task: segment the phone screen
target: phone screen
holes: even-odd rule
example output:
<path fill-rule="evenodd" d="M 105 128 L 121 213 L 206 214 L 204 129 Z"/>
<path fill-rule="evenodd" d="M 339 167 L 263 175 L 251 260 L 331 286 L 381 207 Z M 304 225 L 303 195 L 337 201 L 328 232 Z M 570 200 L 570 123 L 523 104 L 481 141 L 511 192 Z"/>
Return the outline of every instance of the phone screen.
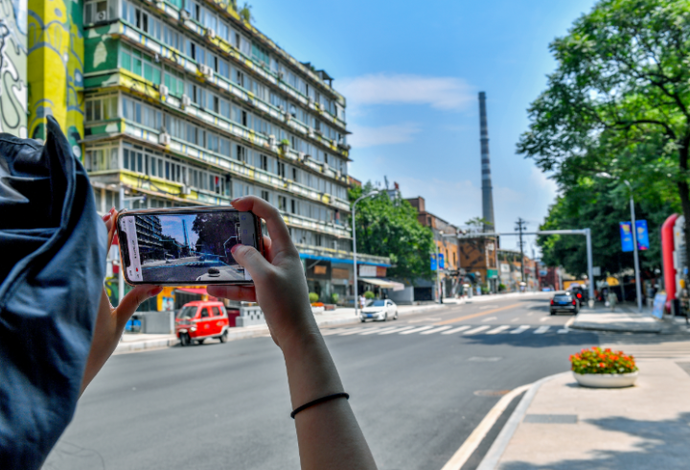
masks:
<path fill-rule="evenodd" d="M 232 210 L 207 210 L 194 213 L 189 211 L 177 213 L 168 211 L 136 213 L 124 213 L 117 221 L 126 280 L 133 284 L 223 284 L 252 281 L 250 276 L 234 259 L 231 252 L 232 247 L 238 244 L 257 246 L 257 228 L 256 217 L 250 212 L 240 212 Z"/>

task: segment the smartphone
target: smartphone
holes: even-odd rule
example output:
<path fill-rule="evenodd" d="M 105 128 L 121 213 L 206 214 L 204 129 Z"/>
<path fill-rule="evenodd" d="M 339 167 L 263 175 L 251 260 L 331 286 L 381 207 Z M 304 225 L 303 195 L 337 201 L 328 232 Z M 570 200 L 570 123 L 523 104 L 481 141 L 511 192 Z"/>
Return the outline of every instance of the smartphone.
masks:
<path fill-rule="evenodd" d="M 253 284 L 251 277 L 234 259 L 231 252 L 232 247 L 238 244 L 251 245 L 263 254 L 263 240 L 260 221 L 252 212 L 241 212 L 225 206 L 218 207 L 151 209 L 121 212 L 117 220 L 117 228 L 124 279 L 131 285 L 143 284 L 170 285 Z"/>

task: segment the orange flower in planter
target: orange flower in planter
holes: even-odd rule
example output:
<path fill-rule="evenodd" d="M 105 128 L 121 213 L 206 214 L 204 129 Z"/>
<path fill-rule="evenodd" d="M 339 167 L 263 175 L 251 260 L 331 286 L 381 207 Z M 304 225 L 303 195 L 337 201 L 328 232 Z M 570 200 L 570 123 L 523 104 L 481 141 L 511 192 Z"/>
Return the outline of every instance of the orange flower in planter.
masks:
<path fill-rule="evenodd" d="M 625 355 L 622 351 L 613 351 L 609 348 L 603 350 L 597 346 L 590 349 L 584 349 L 579 353 L 570 356 L 571 368 L 575 373 L 582 374 L 622 374 L 638 371 L 633 357 Z"/>

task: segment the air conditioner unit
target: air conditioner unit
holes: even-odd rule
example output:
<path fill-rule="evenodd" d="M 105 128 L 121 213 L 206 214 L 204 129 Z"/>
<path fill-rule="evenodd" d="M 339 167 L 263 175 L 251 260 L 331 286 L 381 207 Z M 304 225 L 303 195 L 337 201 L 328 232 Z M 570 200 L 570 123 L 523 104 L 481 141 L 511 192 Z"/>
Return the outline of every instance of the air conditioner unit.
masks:
<path fill-rule="evenodd" d="M 185 21 L 190 19 L 190 14 L 187 10 L 183 9 L 180 12 L 180 21 Z"/>
<path fill-rule="evenodd" d="M 186 108 L 190 106 L 191 104 L 191 100 L 189 96 L 183 93 L 181 101 L 182 107 L 182 108 Z"/>
<path fill-rule="evenodd" d="M 95 21 L 97 22 L 104 21 L 108 20 L 108 14 L 107 10 L 103 11 L 100 11 L 96 12 L 95 17 Z"/>
<path fill-rule="evenodd" d="M 161 99 L 165 98 L 168 96 L 169 92 L 168 88 L 166 85 L 162 84 L 159 87 L 159 92 Z"/>
<path fill-rule="evenodd" d="M 276 139 L 274 135 L 269 135 L 268 139 L 268 143 L 270 147 L 275 147 L 276 143 Z"/>
<path fill-rule="evenodd" d="M 216 36 L 216 34 L 213 28 L 207 28 L 205 32 L 207 39 L 211 40 L 215 38 Z"/>
<path fill-rule="evenodd" d="M 187 185 L 183 185 L 181 188 L 181 194 L 184 195 L 189 195 L 191 194 L 191 190 L 190 189 Z"/>
<path fill-rule="evenodd" d="M 315 134 L 313 129 L 311 128 L 309 128 L 308 136 L 313 139 L 315 138 Z"/>
<path fill-rule="evenodd" d="M 285 112 L 284 113 L 283 117 L 286 122 L 290 120 L 290 115 L 287 111 Z"/>
<path fill-rule="evenodd" d="M 310 95 L 307 100 L 308 101 L 308 105 L 310 108 L 313 104 L 313 99 Z"/>
<path fill-rule="evenodd" d="M 277 73 L 279 79 L 282 80 L 284 76 L 284 72 L 283 71 L 279 71 L 278 74 Z"/>
<path fill-rule="evenodd" d="M 207 78 L 212 78 L 214 73 L 212 68 L 208 66 L 203 64 L 199 64 L 198 68 L 201 74 L 205 76 Z"/>
<path fill-rule="evenodd" d="M 169 134 L 165 132 L 161 132 L 158 137 L 158 141 L 159 145 L 166 146 L 170 144 L 171 139 L 170 134 Z"/>

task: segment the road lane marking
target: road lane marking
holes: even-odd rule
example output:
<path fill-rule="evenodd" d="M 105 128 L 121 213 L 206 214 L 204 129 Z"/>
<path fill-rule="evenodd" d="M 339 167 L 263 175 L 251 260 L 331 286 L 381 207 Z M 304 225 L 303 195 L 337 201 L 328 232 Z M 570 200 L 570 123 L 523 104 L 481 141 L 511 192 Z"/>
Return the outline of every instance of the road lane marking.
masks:
<path fill-rule="evenodd" d="M 504 310 L 520 306 L 521 304 L 513 304 L 495 309 L 468 315 L 452 319 L 447 320 L 437 323 L 438 326 L 445 325 L 455 323 L 465 320 L 487 315 L 492 314 Z"/>
<path fill-rule="evenodd" d="M 529 326 L 531 325 L 521 325 L 521 326 L 510 332 L 510 334 L 518 334 L 522 333 L 531 327 Z"/>
<path fill-rule="evenodd" d="M 486 332 L 486 334 L 496 334 L 504 331 L 505 330 L 510 328 L 511 327 L 507 325 L 503 325 Z"/>
<path fill-rule="evenodd" d="M 457 470 L 461 469 L 499 419 L 513 399 L 529 388 L 532 384 L 528 384 L 517 388 L 502 397 L 482 420 L 451 458 L 444 466 L 441 470 Z"/>
<path fill-rule="evenodd" d="M 497 317 L 488 317 L 490 318 L 483 319 L 482 322 L 486 322 L 496 320 L 499 318 Z"/>
<path fill-rule="evenodd" d="M 560 329 L 556 332 L 559 334 L 564 334 L 569 333 L 570 330 L 566 327 L 567 328 Z"/>
<path fill-rule="evenodd" d="M 433 328 L 433 326 L 426 326 L 422 327 L 414 328 L 414 329 L 398 333 L 401 335 L 404 335 L 416 333 L 427 330 Z"/>
<path fill-rule="evenodd" d="M 425 317 L 417 319 L 409 320 L 406 322 L 410 324 L 412 323 L 429 322 L 437 321 L 441 320 L 441 317 Z"/>
<path fill-rule="evenodd" d="M 425 331 L 420 333 L 422 335 L 427 335 L 432 334 L 446 330 L 452 328 L 451 326 L 442 326 L 444 327 L 440 327 Z"/>
<path fill-rule="evenodd" d="M 369 331 L 365 331 L 358 334 L 362 335 L 369 335 L 379 333 L 386 331 L 389 331 L 400 327 L 398 326 L 391 326 L 393 327 L 375 328 L 370 328 Z"/>
<path fill-rule="evenodd" d="M 542 326 L 541 326 L 534 331 L 533 334 L 543 334 L 547 332 L 550 328 L 550 326 L 546 325 Z"/>
<path fill-rule="evenodd" d="M 344 336 L 357 334 L 368 328 L 362 327 L 358 327 L 360 328 L 354 328 L 353 330 L 344 332 L 337 335 L 340 336 Z"/>
<path fill-rule="evenodd" d="M 553 317 L 547 316 L 540 318 L 540 322 L 542 322 L 550 320 Z"/>
<path fill-rule="evenodd" d="M 321 332 L 322 336 L 325 336 L 332 335 L 352 330 L 354 328 L 332 328 Z M 355 328 L 359 328 L 361 327 L 357 327 Z"/>
<path fill-rule="evenodd" d="M 512 318 L 511 322 L 514 323 L 519 321 L 519 317 L 517 317 L 513 319 Z"/>
<path fill-rule="evenodd" d="M 481 305 L 480 310 L 482 310 L 490 308 L 495 308 L 498 306 L 496 305 L 487 305 L 486 306 L 482 306 Z"/>
<path fill-rule="evenodd" d="M 470 335 L 475 334 L 481 332 L 490 328 L 490 326 L 481 326 L 465 332 L 464 335 Z"/>
<path fill-rule="evenodd" d="M 396 329 L 385 332 L 379 333 L 377 334 L 381 335 L 387 335 L 400 332 L 406 330 L 408 330 L 416 327 L 412 326 L 406 326 L 404 327 L 400 327 Z"/>
<path fill-rule="evenodd" d="M 462 326 L 451 330 L 442 332 L 441 334 L 443 335 L 447 335 L 457 333 L 471 328 L 471 326 L 467 325 L 466 326 Z"/>

